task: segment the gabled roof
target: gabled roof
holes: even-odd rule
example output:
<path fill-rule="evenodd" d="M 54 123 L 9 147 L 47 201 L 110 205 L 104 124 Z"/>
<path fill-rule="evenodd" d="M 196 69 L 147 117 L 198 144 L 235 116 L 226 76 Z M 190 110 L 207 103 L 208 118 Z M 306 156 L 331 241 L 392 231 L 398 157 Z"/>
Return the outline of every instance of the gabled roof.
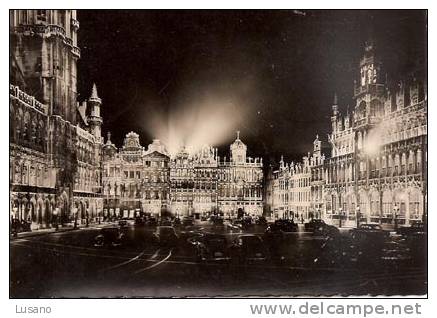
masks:
<path fill-rule="evenodd" d="M 160 152 L 156 151 L 151 151 L 153 152 L 149 152 L 145 153 L 144 157 L 159 158 L 167 158 L 168 160 L 169 156 Z"/>

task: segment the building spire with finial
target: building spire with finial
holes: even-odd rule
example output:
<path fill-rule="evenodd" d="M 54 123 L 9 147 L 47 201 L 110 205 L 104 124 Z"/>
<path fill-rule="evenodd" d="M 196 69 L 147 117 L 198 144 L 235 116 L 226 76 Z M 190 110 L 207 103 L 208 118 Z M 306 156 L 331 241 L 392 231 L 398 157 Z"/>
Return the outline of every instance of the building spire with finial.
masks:
<path fill-rule="evenodd" d="M 111 141 L 111 133 L 112 132 L 108 131 L 107 136 L 107 142 L 110 143 Z"/>
<path fill-rule="evenodd" d="M 237 134 L 237 140 L 241 139 L 240 138 L 240 132 L 238 129 Z"/>
<path fill-rule="evenodd" d="M 91 96 L 93 98 L 99 98 L 98 96 L 96 84 L 94 82 L 93 84 Z"/>
<path fill-rule="evenodd" d="M 91 95 L 89 99 L 91 102 L 95 102 L 101 104 L 102 100 L 101 99 L 98 95 L 97 88 L 95 83 L 93 83 L 93 85 Z"/>
<path fill-rule="evenodd" d="M 338 100 L 337 94 L 335 91 L 334 96 L 334 98 L 332 108 L 334 118 L 335 117 L 337 117 L 338 113 L 338 104 L 337 106 Z"/>

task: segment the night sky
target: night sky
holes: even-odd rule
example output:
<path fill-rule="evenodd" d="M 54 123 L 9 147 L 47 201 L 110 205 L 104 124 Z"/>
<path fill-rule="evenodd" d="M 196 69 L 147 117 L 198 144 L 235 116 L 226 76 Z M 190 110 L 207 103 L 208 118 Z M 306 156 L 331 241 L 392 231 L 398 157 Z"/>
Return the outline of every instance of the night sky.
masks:
<path fill-rule="evenodd" d="M 78 67 L 79 101 L 89 97 L 92 82 L 96 82 L 100 96 L 103 100 L 102 112 L 104 121 L 103 132 L 111 131 L 113 142 L 120 147 L 126 133 L 132 130 L 140 134 L 141 143 L 144 147 L 155 137 L 163 139 L 169 122 L 177 121 L 187 109 L 196 110 L 197 120 L 211 112 L 211 107 L 223 112 L 222 117 L 228 118 L 225 135 L 220 137 L 221 154 L 225 155 L 229 144 L 235 139 L 235 130 L 241 130 L 241 137 L 248 146 L 250 154 L 278 160 L 281 153 L 288 160 L 295 160 L 312 149 L 312 143 L 317 132 L 325 142 L 330 129 L 331 105 L 335 91 L 339 95 L 340 111 L 345 111 L 347 103 L 353 109 L 352 90 L 365 40 L 372 34 L 385 69 L 390 78 L 396 78 L 414 68 L 418 61 L 426 61 L 427 21 L 426 11 L 360 11 L 356 10 L 320 11 L 277 10 L 273 11 L 205 11 L 201 10 L 189 11 L 133 11 L 123 10 L 95 11 L 79 10 L 78 17 L 80 22 L 79 41 L 81 56 Z M 204 132 L 204 136 L 214 136 L 214 126 L 196 129 Z M 229 102 L 230 107 L 220 106 Z"/>

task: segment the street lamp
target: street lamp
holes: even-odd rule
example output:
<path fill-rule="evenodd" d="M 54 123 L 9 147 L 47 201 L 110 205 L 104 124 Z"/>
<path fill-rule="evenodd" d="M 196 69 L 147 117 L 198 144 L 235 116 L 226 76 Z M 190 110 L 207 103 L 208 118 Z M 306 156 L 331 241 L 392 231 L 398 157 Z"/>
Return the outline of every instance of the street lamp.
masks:
<path fill-rule="evenodd" d="M 55 231 L 58 231 L 58 209 L 60 208 L 56 207 L 53 212 L 54 219 L 55 223 Z"/>
<path fill-rule="evenodd" d="M 343 212 L 342 214 L 342 209 L 340 206 L 339 211 L 339 228 L 341 228 L 342 224 L 342 220 Z"/>
<path fill-rule="evenodd" d="M 77 229 L 77 216 L 78 208 L 76 207 L 74 208 L 73 208 L 74 224 L 74 229 Z"/>
<path fill-rule="evenodd" d="M 89 225 L 89 208 L 87 208 L 86 211 L 86 227 L 90 226 Z"/>
<path fill-rule="evenodd" d="M 398 215 L 399 209 L 398 205 L 395 204 L 394 209 L 394 230 L 397 231 L 398 227 Z"/>
<path fill-rule="evenodd" d="M 360 223 L 360 219 L 361 217 L 360 212 L 360 208 L 358 205 L 356 208 L 356 218 L 357 228 L 359 227 Z"/>

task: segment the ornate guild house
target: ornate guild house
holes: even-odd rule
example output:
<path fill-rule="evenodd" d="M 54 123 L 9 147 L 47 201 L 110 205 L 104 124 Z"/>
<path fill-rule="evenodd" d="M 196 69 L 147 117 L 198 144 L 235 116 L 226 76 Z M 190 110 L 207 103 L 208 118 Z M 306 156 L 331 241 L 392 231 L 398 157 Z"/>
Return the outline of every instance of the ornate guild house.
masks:
<path fill-rule="evenodd" d="M 140 144 L 139 135 L 133 132 L 129 132 L 125 137 L 122 148 L 119 151 L 111 141 L 109 132 L 107 141 L 103 147 L 103 179 L 104 217 L 113 216 L 133 217 L 137 214 L 143 211 L 147 211 L 152 214 L 158 215 L 167 209 L 169 202 L 169 156 L 164 146 L 159 140 L 155 139 L 148 147 L 147 152 Z"/>
<path fill-rule="evenodd" d="M 262 215 L 263 211 L 262 202 L 263 182 L 262 159 L 256 158 L 246 158 L 247 146 L 240 140 L 239 135 L 230 148 L 231 154 L 230 161 L 220 160 L 217 149 L 206 145 L 191 156 L 183 146 L 177 154 L 170 157 L 164 145 L 157 138 L 148 147 L 147 151 L 140 145 L 139 136 L 131 131 L 126 137 L 122 148 L 118 150 L 110 140 L 110 134 L 103 148 L 103 181 L 104 215 L 123 216 L 131 217 L 138 213 L 145 213 L 156 216 L 170 215 L 177 216 L 195 216 L 219 214 L 237 217 L 238 210 L 251 215 Z"/>

